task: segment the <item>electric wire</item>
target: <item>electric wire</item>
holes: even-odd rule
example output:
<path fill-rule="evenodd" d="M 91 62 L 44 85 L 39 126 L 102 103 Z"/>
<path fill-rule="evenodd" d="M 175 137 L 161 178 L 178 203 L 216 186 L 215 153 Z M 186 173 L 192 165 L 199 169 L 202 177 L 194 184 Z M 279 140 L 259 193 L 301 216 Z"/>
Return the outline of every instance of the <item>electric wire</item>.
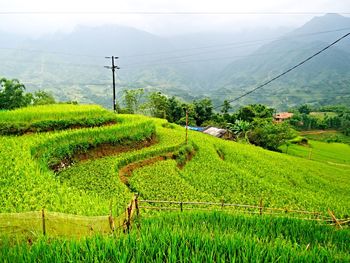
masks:
<path fill-rule="evenodd" d="M 297 64 L 293 66 L 281 73 L 269 80 L 260 85 L 253 89 L 239 96 L 234 99 L 227 101 L 230 103 L 237 101 L 242 98 L 254 92 L 259 89 L 260 89 L 274 81 L 285 75 L 304 64 L 308 61 L 319 55 L 337 43 L 344 39 L 350 35 L 350 32 L 342 36 L 333 42 L 317 52 L 303 60 Z M 223 104 L 212 108 L 216 109 L 223 106 Z"/>

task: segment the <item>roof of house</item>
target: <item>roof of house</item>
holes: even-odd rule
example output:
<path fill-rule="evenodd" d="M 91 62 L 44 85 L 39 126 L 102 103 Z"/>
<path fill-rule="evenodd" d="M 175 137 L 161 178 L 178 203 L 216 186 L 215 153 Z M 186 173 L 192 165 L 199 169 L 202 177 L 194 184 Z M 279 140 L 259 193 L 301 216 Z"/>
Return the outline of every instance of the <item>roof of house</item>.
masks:
<path fill-rule="evenodd" d="M 204 133 L 217 137 L 222 137 L 225 133 L 226 135 L 227 130 L 226 129 L 222 129 L 214 127 L 209 127 L 204 130 L 203 129 L 203 133 Z"/>
<path fill-rule="evenodd" d="M 287 119 L 292 117 L 293 115 L 293 113 L 285 112 L 280 112 L 282 113 L 278 113 L 274 116 L 275 118 L 276 119 Z"/>

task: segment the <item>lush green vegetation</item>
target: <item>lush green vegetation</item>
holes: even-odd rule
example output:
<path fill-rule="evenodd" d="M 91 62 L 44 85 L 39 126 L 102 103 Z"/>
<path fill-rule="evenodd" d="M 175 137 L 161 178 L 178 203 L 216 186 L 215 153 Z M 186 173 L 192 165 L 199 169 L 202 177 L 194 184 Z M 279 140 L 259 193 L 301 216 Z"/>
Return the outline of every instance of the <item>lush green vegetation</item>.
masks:
<path fill-rule="evenodd" d="M 69 131 L 52 132 L 16 137 L 0 136 L 1 180 L 2 184 L 1 199 L 5 201 L 1 207 L 1 212 L 13 212 L 39 210 L 44 206 L 49 210 L 76 214 L 95 215 L 108 214 L 109 206 L 111 200 L 121 212 L 125 207 L 126 203 L 130 200 L 131 194 L 127 187 L 118 179 L 118 169 L 126 164 L 152 156 L 174 151 L 180 147 L 184 138 L 177 128 L 164 128 L 162 120 L 151 120 L 147 118 L 131 115 L 117 117 L 118 125 Z M 61 160 L 74 159 L 74 153 L 83 152 L 100 144 L 129 145 L 130 150 L 111 157 L 89 161 L 75 165 L 68 169 L 61 172 L 62 178 L 47 168 L 60 164 Z M 133 143 L 150 139 L 156 130 L 154 124 L 157 124 L 157 137 L 158 143 L 150 147 L 133 150 Z"/>
<path fill-rule="evenodd" d="M 171 160 L 157 163 L 136 170 L 129 180 L 131 190 L 118 179 L 118 171 L 127 164 L 179 150 L 184 141 L 184 129 L 160 119 L 152 119 L 136 115 L 120 115 L 117 119 L 119 125 L 70 131 L 52 132 L 16 137 L 0 137 L 2 190 L 0 195 L 5 204 L 0 208 L 2 212 L 37 210 L 44 206 L 51 211 L 55 211 L 89 215 L 108 214 L 110 202 L 121 211 L 130 197 L 132 191 L 140 192 L 142 197 L 150 198 L 219 201 L 223 199 L 227 202 L 253 204 L 257 204 L 262 197 L 266 206 L 326 211 L 330 207 L 337 215 L 343 216 L 349 213 L 349 168 L 345 166 L 336 166 L 332 164 L 321 163 L 316 166 L 311 161 L 267 151 L 258 147 L 222 140 L 196 132 L 190 132 L 189 137 L 197 150 L 192 159 L 182 168 L 177 167 L 179 162 L 183 162 L 181 155 L 176 162 Z M 76 153 L 83 152 L 105 143 L 116 145 L 130 145 L 130 151 L 121 152 L 116 155 L 83 162 L 73 159 Z M 133 149 L 132 143 L 151 139 L 155 132 L 157 136 L 157 143 L 142 149 Z M 61 173 L 55 174 L 47 167 L 56 167 L 61 164 Z"/>
<path fill-rule="evenodd" d="M 48 214 L 49 239 L 35 237 L 40 233 L 41 221 L 37 214 L 20 214 L 6 229 L 15 226 L 20 239 L 28 236 L 30 241 L 18 241 L 0 235 L 0 258 L 8 263 L 19 260 L 32 261 L 159 261 L 187 262 L 194 261 L 277 261 L 287 262 L 294 261 L 348 261 L 348 248 L 349 229 L 338 231 L 334 228 L 310 222 L 295 219 L 230 215 L 223 213 L 186 213 L 149 217 L 146 211 L 141 212 L 144 217 L 136 221 L 129 236 L 123 234 L 111 237 L 92 237 L 81 240 L 66 240 L 54 237 L 62 233 L 72 236 L 90 235 L 94 231 L 104 233 L 109 231 L 107 216 L 112 208 L 113 215 L 122 214 L 134 191 L 139 192 L 140 198 L 191 201 L 214 201 L 257 205 L 262 197 L 264 206 L 292 209 L 316 210 L 326 213 L 328 208 L 333 209 L 337 217 L 348 217 L 350 209 L 349 156 L 347 145 L 310 142 L 316 158 L 317 149 L 321 149 L 316 166 L 314 161 L 265 150 L 257 146 L 218 139 L 198 132 L 189 132 L 189 145 L 184 145 L 185 129 L 164 120 L 135 115 L 112 115 L 117 124 L 101 127 L 28 134 L 24 136 L 0 136 L 0 200 L 3 200 L 0 212 L 12 212 L 37 211 L 43 207 L 47 210 L 89 216 L 106 215 L 102 217 L 76 217 L 58 214 Z M 29 123 L 33 120 L 72 119 L 86 117 L 93 118 L 101 115 L 100 108 L 66 105 L 55 105 L 20 109 L 4 113 L 9 122 L 19 120 Z M 263 117 L 265 108 L 261 107 L 254 116 L 250 116 L 251 109 L 242 109 L 241 114 L 246 114 L 247 120 L 234 124 L 240 138 L 249 137 L 244 121 L 255 128 L 250 133 L 270 121 Z M 79 159 L 79 155 L 106 145 L 117 148 L 107 156 L 92 155 L 90 160 Z M 123 180 L 120 173 L 129 164 L 134 166 L 127 181 Z M 136 163 L 164 155 L 166 160 L 147 163 L 138 167 Z M 323 147 L 333 147 L 330 155 L 323 155 Z M 1 223 L 14 217 L 5 214 L 0 219 Z M 35 109 L 41 109 L 48 114 L 35 114 Z M 59 109 L 72 111 L 61 114 Z M 57 230 L 57 225 L 61 225 L 62 230 Z"/>
<path fill-rule="evenodd" d="M 263 198 L 265 205 L 271 207 L 285 207 L 291 209 L 301 209 L 322 211 L 326 213 L 328 207 L 334 209 L 338 215 L 346 216 L 349 212 L 349 175 L 350 167 L 336 166 L 329 164 L 319 163 L 315 166 L 312 161 L 299 159 L 281 154 L 264 150 L 258 147 L 220 140 L 209 136 L 205 136 L 199 133 L 191 132 L 190 137 L 199 148 L 192 160 L 181 170 L 177 168 L 175 163 L 171 161 L 151 165 L 137 170 L 131 180 L 131 186 L 135 191 L 140 192 L 142 198 L 170 199 L 176 196 L 176 200 L 182 199 L 183 201 L 194 200 L 219 201 L 223 199 L 231 203 L 259 204 L 259 199 Z"/>
<path fill-rule="evenodd" d="M 292 109 L 294 115 L 289 121 L 294 127 L 300 130 L 328 129 L 335 129 L 341 132 L 345 135 L 350 135 L 350 108 L 343 106 L 327 106 L 319 108 L 313 108 L 308 105 L 302 105 L 296 109 Z"/>
<path fill-rule="evenodd" d="M 116 122 L 116 115 L 96 105 L 84 105 L 62 104 L 54 104 L 48 106 L 46 105 L 32 106 L 9 111 L 4 111 L 0 112 L 0 134 L 3 135 L 20 134 L 45 131 L 60 130 L 77 127 L 93 127 Z"/>
<path fill-rule="evenodd" d="M 281 148 L 284 153 L 288 153 L 290 155 L 296 156 L 325 163 L 336 164 L 350 165 L 350 146 L 346 144 L 338 143 L 328 143 L 316 141 L 308 140 L 308 145 L 303 145 L 295 144 L 283 145 Z"/>
<path fill-rule="evenodd" d="M 33 93 L 25 93 L 25 86 L 16 79 L 12 79 L 12 80 L 4 78 L 0 78 L 0 110 L 11 110 L 22 107 L 25 107 L 29 105 L 35 105 L 54 104 L 55 100 L 52 94 L 44 91 L 43 90 L 39 90 Z"/>
<path fill-rule="evenodd" d="M 350 144 L 350 136 L 347 136 L 342 133 L 338 131 L 332 130 L 315 130 L 313 131 L 307 131 L 301 132 L 301 135 L 306 138 L 312 140 L 320 141 L 325 142 L 334 142 Z"/>
<path fill-rule="evenodd" d="M 0 256 L 3 262 L 14 262 L 23 261 L 28 262 L 47 261 L 58 262 L 185 262 L 266 262 L 345 262 L 349 260 L 349 242 L 350 234 L 349 229 L 337 230 L 333 227 L 322 225 L 312 222 L 293 219 L 250 216 L 229 215 L 222 212 L 204 213 L 187 213 L 183 212 L 153 217 L 146 217 L 136 222 L 130 234 L 107 237 L 98 236 L 79 240 L 71 240 L 52 238 L 47 239 L 43 238 L 36 240 L 31 244 L 26 241 L 14 241 L 4 238 L 0 239 Z"/>

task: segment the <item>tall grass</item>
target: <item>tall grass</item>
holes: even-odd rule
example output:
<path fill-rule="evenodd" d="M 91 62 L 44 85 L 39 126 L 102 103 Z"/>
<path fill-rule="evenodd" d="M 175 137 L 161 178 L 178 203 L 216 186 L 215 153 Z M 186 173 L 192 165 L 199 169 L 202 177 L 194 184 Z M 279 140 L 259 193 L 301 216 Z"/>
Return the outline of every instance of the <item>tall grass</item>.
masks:
<path fill-rule="evenodd" d="M 0 112 L 0 135 L 20 135 L 26 133 L 39 132 L 57 130 L 62 130 L 75 127 L 91 127 L 102 126 L 103 124 L 116 122 L 116 115 L 113 113 L 96 105 L 82 105 L 60 104 L 50 105 L 32 106 L 11 111 Z"/>
<path fill-rule="evenodd" d="M 31 262 L 134 262 L 345 262 L 349 261 L 350 237 L 349 229 L 340 230 L 311 222 L 297 220 L 252 216 L 234 216 L 216 212 L 211 214 L 205 213 L 178 213 L 155 217 L 145 218 L 135 223 L 130 235 L 120 234 L 116 236 L 105 237 L 99 236 L 78 240 L 54 239 L 39 239 L 30 245 L 26 242 L 18 242 L 2 239 L 0 247 L 0 256 L 4 262 L 16 262 L 20 261 Z"/>

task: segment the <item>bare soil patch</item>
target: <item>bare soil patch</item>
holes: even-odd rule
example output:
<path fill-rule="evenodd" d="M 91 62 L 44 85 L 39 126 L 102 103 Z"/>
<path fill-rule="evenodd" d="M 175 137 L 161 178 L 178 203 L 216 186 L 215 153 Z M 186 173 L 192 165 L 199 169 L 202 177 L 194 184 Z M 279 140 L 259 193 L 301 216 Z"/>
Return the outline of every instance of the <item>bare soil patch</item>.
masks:
<path fill-rule="evenodd" d="M 49 167 L 57 173 L 64 169 L 69 168 L 72 164 L 105 157 L 108 156 L 113 156 L 122 153 L 130 151 L 137 150 L 147 147 L 151 146 L 157 143 L 157 139 L 155 135 L 150 138 L 142 141 L 136 142 L 130 142 L 126 144 L 114 145 L 109 144 L 105 143 L 92 148 L 85 152 L 79 152 L 75 153 L 73 157 L 69 158 L 65 158 L 58 164 Z"/>

